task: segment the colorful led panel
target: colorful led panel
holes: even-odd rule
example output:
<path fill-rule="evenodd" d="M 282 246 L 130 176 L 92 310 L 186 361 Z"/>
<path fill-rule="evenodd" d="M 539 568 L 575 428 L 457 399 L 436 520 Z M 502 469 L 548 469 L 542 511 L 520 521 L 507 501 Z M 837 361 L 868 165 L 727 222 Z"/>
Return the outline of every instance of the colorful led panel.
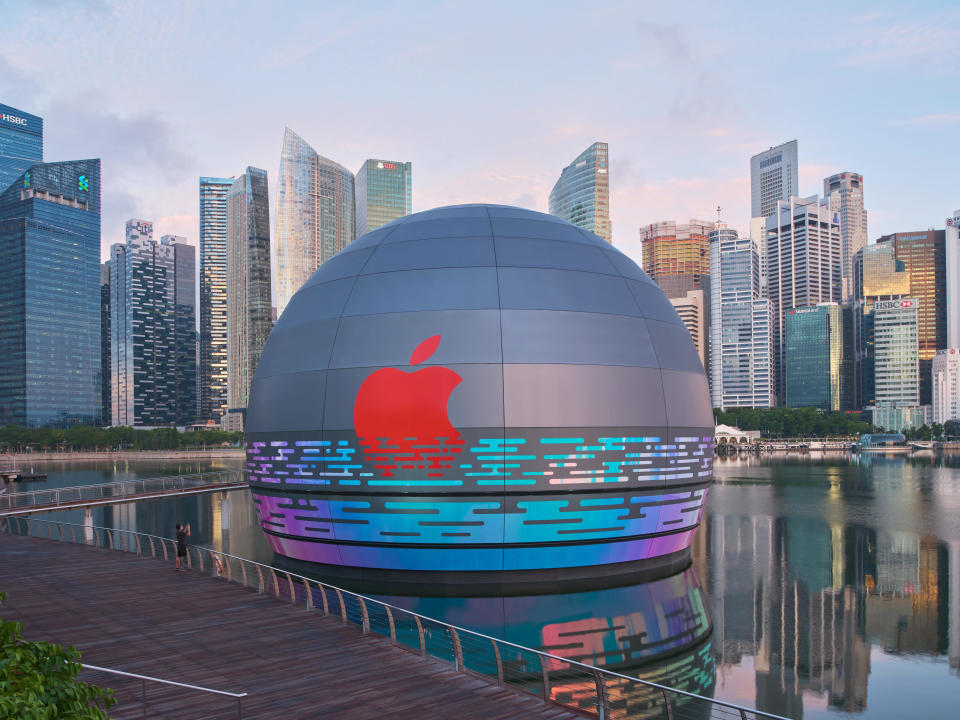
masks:
<path fill-rule="evenodd" d="M 668 299 L 634 262 L 595 235 L 548 215 L 506 206 L 468 205 L 442 208 L 403 217 L 361 237 L 319 268 L 290 301 L 267 341 L 252 384 L 246 422 L 248 476 L 263 528 L 274 551 L 295 560 L 373 571 L 411 571 L 428 582 L 432 572 L 512 574 L 576 568 L 579 575 L 606 575 L 614 565 L 686 554 L 701 515 L 712 471 L 712 414 L 705 375 L 690 337 Z"/>

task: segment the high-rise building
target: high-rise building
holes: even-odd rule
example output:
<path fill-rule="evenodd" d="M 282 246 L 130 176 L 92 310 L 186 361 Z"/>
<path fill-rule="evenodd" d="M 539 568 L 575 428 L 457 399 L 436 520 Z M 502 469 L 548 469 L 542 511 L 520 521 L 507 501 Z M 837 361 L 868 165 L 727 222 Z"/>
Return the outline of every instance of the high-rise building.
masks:
<path fill-rule="evenodd" d="M 200 305 L 198 382 L 199 406 L 198 420 L 207 421 L 218 420 L 227 410 L 227 221 L 226 195 L 233 182 L 233 178 L 199 177 L 199 238 L 200 272 L 199 283 Z"/>
<path fill-rule="evenodd" d="M 43 161 L 43 118 L 0 103 L 0 193 L 7 189 L 13 182 L 19 180 L 23 173 L 32 165 Z"/>
<path fill-rule="evenodd" d="M 111 246 L 111 313 L 111 400 L 113 425 L 134 427 L 185 426 L 196 420 L 196 400 L 195 393 L 196 359 L 193 342 L 195 335 L 195 268 L 194 249 L 178 236 L 163 236 L 159 243 L 153 239 L 153 223 L 138 219 L 127 220 L 125 243 Z"/>
<path fill-rule="evenodd" d="M 674 221 L 663 221 L 641 226 L 640 231 L 642 246 L 642 265 L 649 277 L 654 280 L 669 297 L 683 297 L 689 290 L 706 289 L 710 273 L 710 248 L 709 235 L 714 227 L 714 222 L 692 219 L 686 224 L 678 224 Z"/>
<path fill-rule="evenodd" d="M 960 422 L 960 349 L 953 347 L 938 350 L 933 360 L 932 381 L 932 421 L 942 424 L 949 421 Z"/>
<path fill-rule="evenodd" d="M 767 150 L 751 157 L 751 217 L 768 217 L 776 213 L 778 201 L 788 201 L 799 194 L 798 169 L 798 144 L 796 139 Z"/>
<path fill-rule="evenodd" d="M 830 210 L 839 215 L 841 240 L 841 255 L 843 282 L 842 294 L 844 301 L 853 298 L 853 258 L 858 251 L 867 245 L 867 213 L 864 207 L 864 192 L 862 175 L 850 172 L 842 172 L 824 179 L 824 197 L 828 199 Z"/>
<path fill-rule="evenodd" d="M 100 347 L 100 163 L 99 159 L 33 164 L 0 193 L 0 259 L 5 279 L 0 285 L 0 423 L 30 426 L 95 424 L 101 420 Z"/>
<path fill-rule="evenodd" d="M 111 400 L 111 383 L 110 322 L 110 264 L 108 260 L 100 265 L 100 318 L 101 322 L 100 343 L 100 357 L 101 361 L 100 376 L 101 398 L 101 424 L 110 425 L 112 421 Z"/>
<path fill-rule="evenodd" d="M 946 263 L 945 234 L 944 230 L 927 230 L 923 231 L 895 233 L 878 238 L 877 244 L 892 243 L 897 260 L 903 262 L 910 279 L 909 295 L 917 304 L 920 384 L 920 405 L 931 404 L 931 391 L 930 382 L 933 358 L 937 349 L 947 347 Z"/>
<path fill-rule="evenodd" d="M 946 269 L 945 273 L 946 291 L 945 303 L 947 310 L 947 346 L 951 348 L 960 347 L 960 208 L 954 212 L 953 217 L 947 218 L 945 224 L 945 257 Z"/>
<path fill-rule="evenodd" d="M 227 193 L 227 233 L 228 387 L 228 415 L 242 414 L 245 410 L 250 386 L 263 346 L 272 327 L 271 312 L 271 279 L 268 180 L 266 170 L 248 167 L 244 173 L 234 181 Z"/>
<path fill-rule="evenodd" d="M 612 242 L 612 228 L 610 218 L 609 183 L 609 155 L 607 142 L 595 142 L 574 159 L 572 163 L 563 169 L 549 196 L 549 214 L 562 218 L 601 237 L 608 242 Z"/>
<path fill-rule="evenodd" d="M 684 296 L 669 298 L 671 302 L 691 336 L 702 364 L 706 369 L 707 365 L 706 353 L 709 342 L 707 334 L 706 313 L 704 293 L 702 289 L 688 290 Z"/>
<path fill-rule="evenodd" d="M 277 227 L 275 280 L 276 286 L 277 316 L 281 314 L 291 298 L 321 264 L 335 255 L 355 239 L 355 198 L 353 173 L 337 163 L 320 155 L 296 133 L 286 127 L 284 134 L 276 196 Z"/>
<path fill-rule="evenodd" d="M 841 271 L 839 222 L 835 214 L 830 211 L 828 201 L 812 196 L 807 198 L 792 198 L 788 201 L 777 201 L 774 214 L 766 218 L 765 233 L 767 293 L 772 305 L 775 385 L 775 391 L 781 400 L 785 397 L 784 361 L 785 313 L 791 308 L 812 306 L 841 300 Z"/>
<path fill-rule="evenodd" d="M 174 382 L 175 386 L 174 413 L 177 425 L 194 424 L 198 418 L 197 377 L 196 284 L 196 249 L 187 243 L 186 237 L 166 235 L 161 238 L 161 246 L 172 246 L 174 255 Z"/>
<path fill-rule="evenodd" d="M 904 262 L 897 259 L 891 242 L 866 246 L 857 251 L 853 259 L 853 300 L 852 304 L 854 361 L 854 407 L 861 409 L 875 404 L 874 364 L 875 360 L 874 333 L 874 305 L 877 301 L 903 298 L 910 295 L 910 277 Z"/>
<path fill-rule="evenodd" d="M 875 406 L 873 423 L 890 430 L 900 431 L 914 424 L 920 404 L 919 369 L 919 303 L 913 297 L 874 302 L 875 376 Z"/>
<path fill-rule="evenodd" d="M 358 237 L 412 212 L 412 163 L 404 162 L 367 159 L 356 175 L 355 182 L 356 236 Z"/>
<path fill-rule="evenodd" d="M 785 331 L 785 405 L 792 408 L 813 407 L 829 411 L 846 410 L 843 401 L 845 379 L 844 334 L 842 307 L 833 301 L 816 305 L 789 309 L 786 314 Z"/>
<path fill-rule="evenodd" d="M 720 408 L 741 407 L 772 407 L 775 403 L 772 369 L 771 311 L 769 300 L 763 298 L 760 277 L 760 261 L 755 242 L 750 238 L 740 238 L 737 232 L 721 224 L 709 233 L 710 251 L 710 374 L 713 405 Z"/>

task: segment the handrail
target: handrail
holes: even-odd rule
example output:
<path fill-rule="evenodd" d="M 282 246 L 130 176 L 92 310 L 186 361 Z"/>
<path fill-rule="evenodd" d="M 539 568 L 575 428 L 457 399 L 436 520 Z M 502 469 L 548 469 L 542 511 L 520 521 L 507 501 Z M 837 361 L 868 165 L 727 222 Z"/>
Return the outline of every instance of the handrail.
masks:
<path fill-rule="evenodd" d="M 308 590 L 311 584 L 320 590 L 324 616 L 339 616 L 343 624 L 349 621 L 344 595 L 358 602 L 359 619 L 352 621 L 362 626 L 363 633 L 376 632 L 390 636 L 393 644 L 405 647 L 401 642 L 395 641 L 397 616 L 411 616 L 415 621 L 419 638 L 418 654 L 450 659 L 446 653 L 430 652 L 425 641 L 426 631 L 432 626 L 438 626 L 447 632 L 455 669 L 459 672 L 470 669 L 464 666 L 463 642 L 468 638 L 479 639 L 491 645 L 497 660 L 497 683 L 509 683 L 535 695 L 542 695 L 545 702 L 551 702 L 549 673 L 570 666 L 583 671 L 591 683 L 595 682 L 596 714 L 603 720 L 613 708 L 608 705 L 608 691 L 604 679 L 624 681 L 662 693 L 667 717 L 674 718 L 674 708 L 670 706 L 669 696 L 678 696 L 734 711 L 743 720 L 749 716 L 774 720 L 791 720 L 783 716 L 700 695 L 548 653 L 448 623 L 363 595 L 295 573 L 220 551 L 193 546 L 188 549 L 195 552 L 202 572 L 204 554 L 210 555 L 210 574 L 236 583 L 240 578 L 231 577 L 231 561 L 238 562 L 243 573 L 242 585 L 248 585 L 248 578 L 252 579 L 258 592 L 267 592 L 282 599 L 286 584 L 279 584 L 279 575 L 289 582 L 289 601 L 296 605 L 303 600 L 309 610 L 318 609 L 309 593 L 300 601 L 296 596 L 294 578 Z M 53 539 L 51 524 L 57 527 L 58 540 L 74 541 L 73 527 L 82 528 L 80 543 L 106 547 L 107 541 L 101 542 L 98 530 L 102 530 L 107 538 L 112 533 L 148 539 L 152 557 L 167 557 L 167 543 L 173 551 L 175 541 L 161 536 L 119 529 L 26 517 L 0 517 L 0 525 L 7 532 L 20 521 L 26 523 L 26 535 L 30 533 L 29 522 L 37 523 L 37 536 L 40 531 L 39 522 L 47 525 L 47 537 Z M 539 668 L 528 672 L 529 686 L 540 686 L 540 692 L 532 691 L 507 679 L 504 666 L 506 662 L 499 650 L 501 646 L 536 656 L 539 660 Z M 390 630 L 384 633 L 371 625 L 368 604 L 386 611 Z M 329 607 L 326 591 L 336 593 L 338 607 Z M 583 710 L 581 706 L 553 698 L 556 704 Z M 258 572 L 247 575 L 246 565 L 252 565 Z M 111 549 L 123 550 L 125 546 L 115 541 Z M 64 535 L 63 526 L 71 526 L 70 537 Z M 154 550 L 154 541 L 159 541 L 159 551 Z M 188 568 L 192 566 L 189 552 L 187 558 Z"/>
<path fill-rule="evenodd" d="M 228 691 L 218 690 L 175 681 L 169 680 L 97 666 L 85 663 L 81 663 L 82 667 L 86 669 L 134 678 L 163 684 L 176 686 L 204 692 L 237 698 L 247 697 L 248 693 L 244 692 L 240 693 L 235 693 Z"/>
<path fill-rule="evenodd" d="M 34 506 L 46 509 L 69 505 L 71 506 L 103 500 L 107 501 L 126 498 L 132 495 L 177 490 L 185 492 L 190 489 L 215 485 L 242 484 L 243 474 L 241 470 L 220 470 L 209 472 L 148 478 L 138 478 L 106 483 L 55 488 L 48 488 L 4 494 L 0 495 L 0 511 L 17 511 L 27 510 Z"/>

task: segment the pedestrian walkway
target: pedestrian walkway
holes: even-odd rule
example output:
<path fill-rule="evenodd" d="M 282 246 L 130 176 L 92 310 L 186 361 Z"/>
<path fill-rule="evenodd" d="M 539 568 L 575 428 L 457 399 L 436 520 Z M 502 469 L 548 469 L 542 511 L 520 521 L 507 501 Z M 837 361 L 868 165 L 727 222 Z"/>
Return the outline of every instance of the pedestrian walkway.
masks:
<path fill-rule="evenodd" d="M 446 663 L 399 649 L 383 636 L 359 634 L 356 628 L 249 588 L 189 572 L 175 572 L 171 562 L 85 546 L 0 533 L 0 590 L 8 593 L 0 617 L 23 622 L 25 638 L 78 646 L 86 663 L 225 691 L 249 693 L 242 703 L 242 718 L 406 718 L 456 720 L 508 718 L 574 718 L 577 714 L 475 675 L 459 672 Z M 147 685 L 147 718 L 179 718 L 238 717 L 235 700 L 174 688 Z M 122 704 L 109 711 L 117 719 L 142 717 L 141 683 L 85 673 L 84 679 L 115 688 Z"/>

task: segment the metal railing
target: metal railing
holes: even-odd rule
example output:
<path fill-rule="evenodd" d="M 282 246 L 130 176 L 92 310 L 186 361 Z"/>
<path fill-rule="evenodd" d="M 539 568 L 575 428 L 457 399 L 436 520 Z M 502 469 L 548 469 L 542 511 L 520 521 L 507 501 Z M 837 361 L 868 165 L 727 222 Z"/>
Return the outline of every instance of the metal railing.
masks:
<path fill-rule="evenodd" d="M 211 486 L 225 486 L 244 485 L 244 473 L 240 470 L 224 470 L 202 473 L 127 480 L 101 484 L 42 489 L 21 492 L 0 494 L 0 513 L 33 509 L 46 510 L 89 504 L 98 504 L 137 499 L 141 496 L 177 492 L 188 492 Z"/>
<path fill-rule="evenodd" d="M 133 673 L 81 663 L 82 667 L 86 670 L 141 680 L 142 717 L 147 719 L 147 697 L 146 682 L 150 682 L 183 688 L 190 690 L 232 698 L 237 701 L 237 718 L 242 719 L 242 699 L 248 696 L 247 692 L 237 693 L 214 689 Z"/>
<path fill-rule="evenodd" d="M 499 685 L 515 688 L 556 704 L 606 720 L 633 718 L 676 720 L 704 718 L 751 720 L 755 718 L 789 719 L 783 717 L 603 669 L 465 629 L 307 577 L 211 549 L 191 546 L 187 555 L 187 568 L 264 592 L 291 603 L 358 626 L 363 634 L 373 633 L 389 638 L 391 643 L 418 654 L 447 662 L 457 671 L 480 675 Z M 24 517 L 0 518 L 0 531 L 71 542 L 169 560 L 176 556 L 175 540 L 137 532 Z"/>

